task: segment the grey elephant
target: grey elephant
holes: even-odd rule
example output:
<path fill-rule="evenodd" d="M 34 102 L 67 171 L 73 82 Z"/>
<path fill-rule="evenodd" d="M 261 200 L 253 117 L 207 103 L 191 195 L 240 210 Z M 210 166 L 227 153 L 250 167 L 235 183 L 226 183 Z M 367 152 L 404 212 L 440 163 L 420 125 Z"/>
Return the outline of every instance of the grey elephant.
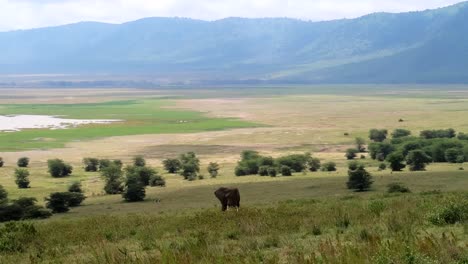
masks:
<path fill-rule="evenodd" d="M 230 188 L 222 187 L 215 191 L 215 196 L 220 200 L 222 207 L 222 211 L 226 211 L 229 207 L 233 207 L 237 209 L 238 212 L 240 205 L 240 194 L 238 189 L 236 188 Z"/>

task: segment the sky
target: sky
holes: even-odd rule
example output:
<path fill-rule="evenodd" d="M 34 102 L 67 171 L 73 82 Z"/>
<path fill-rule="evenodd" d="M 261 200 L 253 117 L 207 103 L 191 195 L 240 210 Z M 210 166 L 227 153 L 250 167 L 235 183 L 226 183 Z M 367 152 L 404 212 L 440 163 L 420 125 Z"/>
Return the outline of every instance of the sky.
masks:
<path fill-rule="evenodd" d="M 4 31 L 60 25 L 84 21 L 96 21 L 112 23 L 120 23 L 135 20 L 146 17 L 184 17 L 207 20 L 215 20 L 230 17 L 247 17 L 251 18 L 268 17 L 285 17 L 316 21 L 346 18 L 353 18 L 375 12 L 400 12 L 430 9 L 451 5 L 462 0 L 327 0 L 0 0 L 0 31 Z"/>

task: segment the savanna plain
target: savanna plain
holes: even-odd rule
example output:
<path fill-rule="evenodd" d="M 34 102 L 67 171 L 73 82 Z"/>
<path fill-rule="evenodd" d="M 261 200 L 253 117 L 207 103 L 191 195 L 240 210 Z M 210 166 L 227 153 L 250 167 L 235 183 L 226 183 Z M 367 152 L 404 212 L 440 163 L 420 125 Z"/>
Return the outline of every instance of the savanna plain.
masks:
<path fill-rule="evenodd" d="M 0 263 L 451 263 L 455 264 L 468 263 L 468 175 L 466 163 L 432 162 L 422 171 L 381 169 L 382 162 L 373 159 L 367 151 L 359 153 L 356 158 L 372 176 L 373 184 L 367 192 L 356 192 L 347 188 L 349 160 L 344 156 L 347 150 L 355 147 L 355 138 L 363 138 L 369 145 L 369 129 L 387 129 L 390 133 L 396 129 L 410 130 L 414 136 L 419 136 L 420 131 L 451 128 L 458 132 L 468 133 L 468 86 L 372 86 L 345 85 L 341 86 L 246 87 L 145 89 L 3 89 L 0 94 L 0 115 L 50 115 L 78 119 L 118 119 L 116 123 L 86 125 L 65 129 L 29 129 L 16 132 L 0 132 L 0 154 L 5 164 L 0 169 L 0 183 L 8 193 L 8 200 L 34 196 L 40 206 L 51 193 L 65 191 L 73 182 L 80 182 L 86 198 L 81 206 L 45 219 L 0 224 Z M 165 187 L 147 187 L 144 202 L 125 202 L 120 195 L 109 195 L 104 192 L 105 181 L 99 172 L 86 172 L 82 162 L 83 158 L 118 159 L 128 166 L 136 156 L 143 156 L 148 166 L 153 167 L 165 180 Z M 287 155 L 308 153 L 322 163 L 335 162 L 337 171 L 302 171 L 289 176 L 263 177 L 258 175 L 236 176 L 236 166 L 244 150 L 256 151 L 261 155 L 276 158 Z M 197 179 L 187 180 L 179 174 L 170 174 L 163 167 L 163 160 L 176 157 L 194 151 L 201 163 L 201 170 Z M 241 209 L 221 212 L 219 202 L 212 193 L 221 186 L 238 188 L 241 195 Z M 30 188 L 19 189 L 15 183 L 16 161 L 22 157 L 29 157 Z M 73 173 L 68 177 L 54 178 L 49 175 L 47 160 L 59 158 L 73 165 Z M 211 177 L 207 167 L 212 162 L 218 163 L 220 168 L 218 177 Z M 397 183 L 410 191 L 389 193 L 388 185 Z"/>

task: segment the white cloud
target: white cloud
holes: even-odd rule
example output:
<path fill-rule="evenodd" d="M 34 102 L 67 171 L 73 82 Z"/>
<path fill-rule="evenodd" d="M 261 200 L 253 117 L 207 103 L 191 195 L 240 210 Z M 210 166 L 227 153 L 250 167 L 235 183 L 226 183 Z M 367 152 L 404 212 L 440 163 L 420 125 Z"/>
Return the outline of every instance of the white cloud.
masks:
<path fill-rule="evenodd" d="M 460 0 L 396 0 L 392 1 L 384 0 L 0 0 L 0 30 L 6 30 L 30 28 L 64 24 L 82 21 L 97 21 L 119 23 L 145 17 L 158 16 L 172 17 L 177 16 L 208 20 L 213 20 L 232 16 L 243 17 L 289 17 L 310 20 L 325 20 L 341 18 L 351 18 L 374 12 L 399 12 L 420 10 L 445 6 L 460 2 Z"/>

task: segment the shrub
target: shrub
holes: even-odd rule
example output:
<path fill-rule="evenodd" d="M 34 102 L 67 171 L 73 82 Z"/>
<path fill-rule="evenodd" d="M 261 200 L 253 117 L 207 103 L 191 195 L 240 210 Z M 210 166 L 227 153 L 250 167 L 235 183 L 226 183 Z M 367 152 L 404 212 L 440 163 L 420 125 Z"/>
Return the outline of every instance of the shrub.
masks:
<path fill-rule="evenodd" d="M 320 226 L 316 225 L 314 225 L 312 229 L 312 233 L 314 236 L 318 236 L 322 234 L 322 230 L 321 230 Z"/>
<path fill-rule="evenodd" d="M 207 169 L 211 177 L 212 178 L 216 178 L 218 176 L 218 172 L 220 168 L 219 164 L 214 162 L 211 162 L 208 167 Z"/>
<path fill-rule="evenodd" d="M 8 193 L 2 185 L 0 185 L 0 204 L 2 204 L 6 202 L 7 202 L 8 198 Z"/>
<path fill-rule="evenodd" d="M 365 155 L 361 155 L 360 158 L 361 159 L 366 159 L 366 156 Z"/>
<path fill-rule="evenodd" d="M 46 200 L 46 207 L 52 210 L 53 213 L 64 213 L 69 211 L 69 201 L 71 197 L 69 192 L 57 192 L 50 194 L 50 196 L 44 200 Z"/>
<path fill-rule="evenodd" d="M 49 172 L 51 175 L 51 176 L 56 178 L 69 176 L 72 172 L 73 168 L 71 165 L 64 163 L 64 161 L 59 159 L 51 159 L 53 160 L 48 160 L 48 164 Z"/>
<path fill-rule="evenodd" d="M 26 251 L 28 244 L 36 238 L 37 232 L 34 224 L 30 223 L 21 222 L 17 223 L 13 222 L 0 226 L 0 252 L 22 252 Z"/>
<path fill-rule="evenodd" d="M 331 172 L 338 170 L 336 168 L 336 163 L 334 162 L 328 162 L 322 165 L 322 171 Z"/>
<path fill-rule="evenodd" d="M 112 161 L 112 165 L 114 165 L 120 168 L 124 167 L 123 166 L 123 162 L 121 160 L 117 159 L 118 160 L 114 160 Z"/>
<path fill-rule="evenodd" d="M 411 131 L 404 129 L 395 129 L 392 134 L 392 135 L 393 138 L 397 138 L 406 137 L 411 135 Z"/>
<path fill-rule="evenodd" d="M 380 129 L 382 130 L 375 129 L 371 129 L 369 132 L 369 138 L 375 142 L 382 142 L 387 138 L 388 132 L 386 129 Z"/>
<path fill-rule="evenodd" d="M 389 165 L 393 172 L 394 171 L 400 171 L 406 167 L 406 165 L 402 162 L 404 161 L 404 157 L 402 153 L 400 152 L 396 152 L 389 155 L 386 160 L 389 162 Z"/>
<path fill-rule="evenodd" d="M 157 174 L 156 170 L 152 168 L 148 167 L 146 167 L 128 166 L 125 170 L 126 170 L 127 175 L 135 175 L 144 186 L 149 186 L 151 177 Z"/>
<path fill-rule="evenodd" d="M 110 166 L 111 166 L 112 162 L 108 159 L 100 159 L 99 162 L 99 170 L 101 171 Z"/>
<path fill-rule="evenodd" d="M 126 179 L 124 191 L 122 195 L 126 202 L 134 202 L 143 201 L 145 197 L 146 193 L 145 192 L 145 186 L 136 175 L 128 175 Z"/>
<path fill-rule="evenodd" d="M 143 156 L 139 155 L 139 156 L 134 157 L 133 162 L 134 166 L 139 167 L 145 167 L 146 165 L 146 161 Z"/>
<path fill-rule="evenodd" d="M 450 148 L 445 151 L 445 160 L 450 163 L 459 163 L 460 160 L 465 160 L 464 154 L 462 150 L 458 148 Z"/>
<path fill-rule="evenodd" d="M 267 166 L 261 166 L 259 169 L 258 175 L 259 174 L 261 176 L 268 176 L 268 169 L 271 167 Z"/>
<path fill-rule="evenodd" d="M 28 167 L 29 163 L 29 161 L 30 161 L 28 157 L 22 157 L 20 158 L 19 158 L 17 162 L 17 166 L 21 168 L 25 168 Z"/>
<path fill-rule="evenodd" d="M 104 189 L 107 194 L 119 194 L 123 192 L 122 179 L 123 172 L 122 172 L 121 168 L 115 165 L 105 168 L 101 171 L 101 175 L 105 178 L 105 185 Z"/>
<path fill-rule="evenodd" d="M 316 172 L 316 171 L 320 170 L 321 166 L 321 164 L 320 159 L 316 158 L 310 158 L 308 161 L 309 170 L 312 172 Z"/>
<path fill-rule="evenodd" d="M 290 167 L 286 166 L 281 166 L 281 168 L 280 168 L 282 176 L 292 176 L 292 171 Z"/>
<path fill-rule="evenodd" d="M 68 196 L 68 206 L 71 207 L 76 207 L 80 205 L 86 198 L 84 195 L 84 194 L 76 192 L 66 192 L 66 193 Z"/>
<path fill-rule="evenodd" d="M 387 166 L 386 163 L 380 163 L 379 166 L 379 171 L 381 171 L 386 170 Z"/>
<path fill-rule="evenodd" d="M 468 203 L 465 199 L 464 201 L 451 201 L 447 203 L 444 207 L 440 208 L 434 213 L 429 217 L 430 222 L 436 225 L 449 225 L 463 222 L 468 220 Z"/>
<path fill-rule="evenodd" d="M 356 148 L 358 151 L 359 152 L 365 152 L 366 150 L 366 146 L 365 148 L 366 143 L 365 139 L 359 137 L 355 139 L 356 147 Z"/>
<path fill-rule="evenodd" d="M 395 149 L 395 148 L 392 144 L 385 142 L 381 142 L 383 143 L 371 143 L 368 148 L 369 148 L 369 153 L 372 159 L 382 161 L 386 159 L 388 155 L 390 155 Z"/>
<path fill-rule="evenodd" d="M 240 176 L 253 175 L 258 174 L 258 171 L 260 166 L 260 162 L 262 158 L 256 151 L 246 150 L 241 153 L 241 159 L 238 163 L 235 169 L 235 172 L 236 176 Z"/>
<path fill-rule="evenodd" d="M 200 162 L 198 158 L 194 152 L 189 152 L 180 156 L 181 166 L 181 172 L 180 174 L 186 179 L 192 178 L 196 179 L 198 172 L 199 174 L 200 168 Z"/>
<path fill-rule="evenodd" d="M 84 158 L 83 161 L 84 166 L 84 170 L 87 172 L 94 172 L 98 171 L 99 167 L 100 164 L 99 159 L 95 158 Z"/>
<path fill-rule="evenodd" d="M 155 187 L 164 187 L 166 186 L 166 182 L 164 178 L 159 175 L 153 175 L 150 180 L 150 186 Z"/>
<path fill-rule="evenodd" d="M 199 175 L 198 176 L 199 181 L 200 180 L 204 180 L 205 178 L 205 176 L 201 174 Z"/>
<path fill-rule="evenodd" d="M 163 165 L 166 171 L 169 173 L 173 174 L 178 172 L 181 168 L 181 163 L 179 159 L 167 159 L 163 161 Z"/>
<path fill-rule="evenodd" d="M 18 188 L 22 189 L 29 188 L 30 186 L 29 175 L 30 175 L 28 170 L 23 168 L 19 168 L 15 170 L 15 179 L 16 177 L 15 183 L 17 184 Z"/>
<path fill-rule="evenodd" d="M 235 175 L 238 176 L 244 176 L 248 175 L 248 169 L 245 167 L 241 166 L 237 165 L 239 166 L 236 166 L 235 171 Z"/>
<path fill-rule="evenodd" d="M 285 166 L 289 167 L 292 171 L 297 172 L 301 172 L 305 170 L 307 166 L 308 160 L 312 159 L 311 158 L 309 153 L 304 153 L 306 154 L 296 154 L 285 156 L 278 158 L 276 162 L 280 166 Z"/>
<path fill-rule="evenodd" d="M 421 150 L 414 150 L 409 152 L 407 157 L 406 159 L 407 163 L 409 166 L 411 171 L 420 171 L 425 170 L 426 165 L 430 163 L 432 160 L 432 158 L 426 154 L 426 153 Z"/>
<path fill-rule="evenodd" d="M 409 188 L 400 183 L 392 183 L 388 185 L 387 186 L 387 192 L 390 193 L 407 193 L 411 192 Z"/>
<path fill-rule="evenodd" d="M 0 168 L 4 166 L 4 161 L 2 157 L 0 157 Z"/>
<path fill-rule="evenodd" d="M 348 160 L 351 160 L 357 157 L 357 153 L 360 152 L 356 149 L 350 148 L 351 149 L 347 149 L 345 156 Z"/>
<path fill-rule="evenodd" d="M 277 176 L 277 172 L 276 168 L 272 167 L 271 167 L 269 168 L 268 169 L 268 175 L 271 177 L 275 177 Z"/>
<path fill-rule="evenodd" d="M 365 168 L 363 164 L 354 164 L 351 166 L 350 164 L 350 167 L 348 171 L 348 180 L 347 185 L 348 189 L 351 189 L 359 191 L 365 191 L 369 189 L 372 184 L 373 183 L 371 174 L 365 170 Z"/>
<path fill-rule="evenodd" d="M 425 139 L 444 138 L 452 138 L 456 137 L 456 133 L 455 130 L 450 128 L 451 129 L 441 130 L 425 130 L 420 132 L 420 137 Z"/>
<path fill-rule="evenodd" d="M 261 166 L 273 166 L 275 165 L 275 161 L 273 157 L 261 157 L 260 156 L 258 165 Z"/>
<path fill-rule="evenodd" d="M 75 182 L 71 184 L 68 189 L 69 192 L 79 193 L 83 193 L 82 186 L 80 182 Z"/>

